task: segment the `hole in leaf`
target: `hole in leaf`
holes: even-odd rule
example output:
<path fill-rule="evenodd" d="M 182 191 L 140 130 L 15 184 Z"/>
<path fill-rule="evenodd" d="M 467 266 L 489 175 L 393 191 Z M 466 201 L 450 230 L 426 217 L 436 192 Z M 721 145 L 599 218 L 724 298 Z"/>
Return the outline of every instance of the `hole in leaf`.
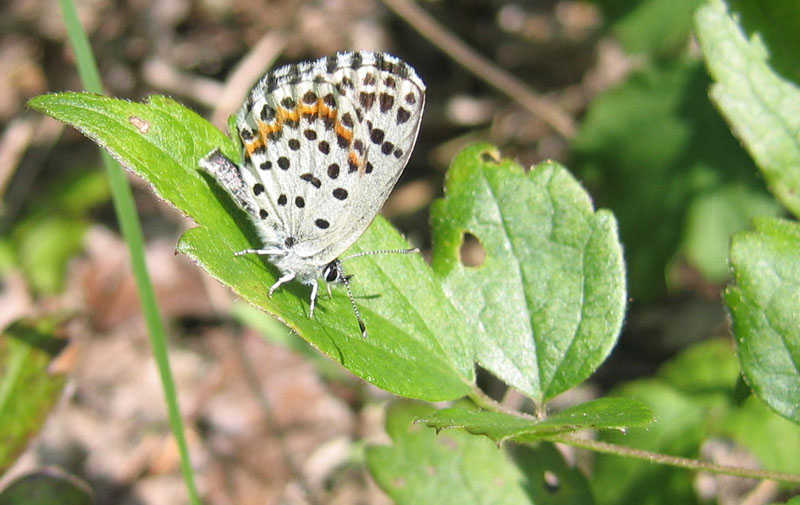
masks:
<path fill-rule="evenodd" d="M 460 260 L 463 265 L 467 267 L 478 267 L 482 265 L 485 260 L 485 251 L 478 238 L 469 232 L 464 232 L 462 239 L 462 243 L 460 249 Z"/>
<path fill-rule="evenodd" d="M 479 388 L 490 397 L 496 401 L 499 402 L 503 401 L 509 389 L 505 383 L 490 371 L 476 364 L 476 382 Z M 520 404 L 515 407 L 522 408 Z"/>

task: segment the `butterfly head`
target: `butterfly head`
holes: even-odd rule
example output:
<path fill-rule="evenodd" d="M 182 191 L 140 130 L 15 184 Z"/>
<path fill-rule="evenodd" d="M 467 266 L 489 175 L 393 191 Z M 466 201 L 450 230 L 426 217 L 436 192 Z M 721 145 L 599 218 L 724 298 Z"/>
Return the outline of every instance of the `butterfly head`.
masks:
<path fill-rule="evenodd" d="M 352 279 L 352 275 L 345 275 L 343 269 L 341 261 L 337 258 L 323 267 L 322 272 L 322 277 L 329 283 L 346 283 Z"/>

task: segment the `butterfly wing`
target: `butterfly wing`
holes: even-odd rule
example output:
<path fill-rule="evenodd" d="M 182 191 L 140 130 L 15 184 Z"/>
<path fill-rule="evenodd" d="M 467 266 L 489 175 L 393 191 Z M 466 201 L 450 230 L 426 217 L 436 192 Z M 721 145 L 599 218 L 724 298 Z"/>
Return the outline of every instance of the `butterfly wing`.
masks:
<path fill-rule="evenodd" d="M 395 57 L 383 53 L 356 52 L 283 67 L 267 74 L 254 88 L 236 120 L 244 147 L 243 181 L 252 192 L 253 215 L 275 243 L 270 245 L 293 248 L 294 253 L 318 267 L 327 264 L 349 247 L 365 230 L 382 206 L 403 170 L 415 142 L 424 103 L 425 87 L 412 68 Z"/>

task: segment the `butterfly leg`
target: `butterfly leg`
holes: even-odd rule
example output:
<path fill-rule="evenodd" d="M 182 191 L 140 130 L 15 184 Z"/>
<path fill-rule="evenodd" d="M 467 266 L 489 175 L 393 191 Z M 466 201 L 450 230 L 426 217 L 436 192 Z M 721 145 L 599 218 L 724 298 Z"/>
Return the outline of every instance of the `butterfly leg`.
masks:
<path fill-rule="evenodd" d="M 311 284 L 312 285 L 312 289 L 310 297 L 310 307 L 309 318 L 313 320 L 314 308 L 315 310 L 316 301 L 318 293 L 318 282 L 314 279 Z"/>
<path fill-rule="evenodd" d="M 290 281 L 295 278 L 295 273 L 291 272 L 284 275 L 275 282 L 270 288 L 268 294 L 271 297 L 276 289 L 281 285 L 285 283 Z"/>

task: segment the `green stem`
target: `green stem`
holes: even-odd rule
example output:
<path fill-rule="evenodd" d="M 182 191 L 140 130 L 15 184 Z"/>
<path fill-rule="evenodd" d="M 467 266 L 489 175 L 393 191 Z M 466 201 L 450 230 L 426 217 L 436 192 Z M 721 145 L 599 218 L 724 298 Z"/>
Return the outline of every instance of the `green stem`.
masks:
<path fill-rule="evenodd" d="M 760 479 L 768 479 L 787 482 L 800 483 L 800 475 L 788 473 L 721 465 L 688 458 L 667 455 L 644 450 L 631 448 L 594 440 L 580 438 L 570 435 L 548 436 L 547 441 L 561 443 L 602 453 L 643 460 L 648 462 L 667 465 L 687 469 L 704 471 L 747 478 Z"/>
<path fill-rule="evenodd" d="M 201 505 L 194 480 L 194 473 L 192 469 L 173 377 L 168 359 L 166 334 L 144 258 L 144 241 L 140 223 L 136 211 L 131 186 L 120 165 L 103 151 L 103 159 L 110 185 L 113 204 L 123 237 L 128 245 L 133 273 L 136 281 L 143 313 L 149 332 L 150 340 L 160 376 L 168 410 L 168 415 L 171 428 L 178 445 L 181 459 L 181 468 L 191 503 L 195 505 Z M 59 0 L 63 13 L 70 41 L 75 52 L 80 76 L 87 91 L 98 93 L 103 93 L 101 80 L 88 40 L 79 20 L 72 0 Z"/>
<path fill-rule="evenodd" d="M 468 396 L 471 401 L 481 408 L 485 410 L 506 414 L 512 416 L 529 419 L 535 422 L 539 417 L 532 416 L 526 413 L 509 409 L 489 396 L 476 386 L 473 386 L 471 393 Z"/>

